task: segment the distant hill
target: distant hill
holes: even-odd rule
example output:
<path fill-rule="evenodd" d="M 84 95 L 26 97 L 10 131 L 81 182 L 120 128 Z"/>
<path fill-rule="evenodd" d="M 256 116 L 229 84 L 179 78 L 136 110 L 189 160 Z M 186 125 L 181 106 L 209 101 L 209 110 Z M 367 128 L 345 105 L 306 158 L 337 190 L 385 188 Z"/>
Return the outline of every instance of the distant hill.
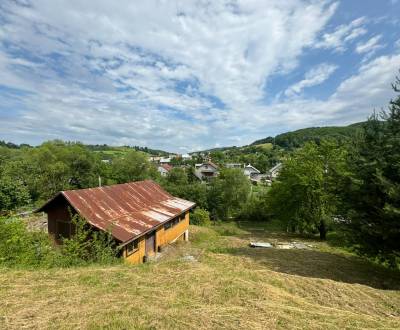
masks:
<path fill-rule="evenodd" d="M 290 132 L 280 134 L 275 137 L 269 137 L 255 141 L 251 145 L 255 146 L 258 145 L 263 145 L 267 143 L 273 143 L 283 148 L 287 149 L 296 148 L 301 146 L 305 143 L 309 141 L 319 142 L 322 138 L 323 139 L 331 138 L 339 141 L 343 141 L 349 139 L 355 135 L 357 131 L 361 129 L 361 127 L 365 123 L 361 122 L 345 126 L 337 126 L 317 127 L 305 128 Z"/>

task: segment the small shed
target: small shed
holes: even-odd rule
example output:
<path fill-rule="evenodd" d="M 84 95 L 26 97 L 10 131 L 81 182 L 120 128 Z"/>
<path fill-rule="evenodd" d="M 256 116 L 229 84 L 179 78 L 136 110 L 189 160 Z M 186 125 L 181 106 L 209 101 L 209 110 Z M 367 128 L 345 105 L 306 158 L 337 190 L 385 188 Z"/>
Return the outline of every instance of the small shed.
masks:
<path fill-rule="evenodd" d="M 63 237 L 70 238 L 74 230 L 72 220 L 73 215 L 78 214 L 83 218 L 96 230 L 109 231 L 117 242 L 122 248 L 122 256 L 132 263 L 142 263 L 146 257 L 153 256 L 165 245 L 180 239 L 188 241 L 189 211 L 195 207 L 195 203 L 172 196 L 152 180 L 141 181 L 86 189 L 62 191 L 35 212 L 47 212 L 48 220 L 48 233 L 59 245 Z"/>

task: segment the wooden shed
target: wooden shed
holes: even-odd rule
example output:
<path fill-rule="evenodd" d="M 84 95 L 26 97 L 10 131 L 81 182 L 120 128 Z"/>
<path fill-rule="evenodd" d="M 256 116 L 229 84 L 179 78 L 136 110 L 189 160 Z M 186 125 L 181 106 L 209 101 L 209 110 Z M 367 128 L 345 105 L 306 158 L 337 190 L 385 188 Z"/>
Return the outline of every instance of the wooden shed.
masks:
<path fill-rule="evenodd" d="M 180 239 L 188 241 L 189 211 L 195 207 L 195 203 L 172 196 L 153 181 L 147 180 L 143 181 L 86 189 L 62 191 L 40 208 L 36 212 L 46 212 L 48 217 L 48 231 L 56 243 L 60 244 L 62 237 L 70 237 L 73 233 L 73 224 L 70 217 L 77 213 L 96 229 L 105 231 L 109 231 L 122 248 L 122 255 L 130 263 L 141 263 L 148 257 L 154 256 L 163 246 Z"/>

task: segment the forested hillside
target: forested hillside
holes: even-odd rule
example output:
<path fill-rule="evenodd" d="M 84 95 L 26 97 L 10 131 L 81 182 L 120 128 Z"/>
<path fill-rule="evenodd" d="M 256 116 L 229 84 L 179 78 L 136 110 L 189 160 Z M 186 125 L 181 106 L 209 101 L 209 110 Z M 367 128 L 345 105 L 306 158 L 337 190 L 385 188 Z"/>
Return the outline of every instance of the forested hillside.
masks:
<path fill-rule="evenodd" d="M 287 149 L 291 149 L 299 147 L 303 145 L 307 142 L 312 141 L 318 143 L 324 139 L 333 139 L 340 142 L 346 141 L 354 137 L 361 128 L 364 123 L 361 122 L 345 126 L 312 127 L 301 129 L 294 131 L 280 134 L 275 137 L 269 137 L 255 141 L 250 145 L 259 145 L 267 143 L 273 143 L 283 148 Z"/>

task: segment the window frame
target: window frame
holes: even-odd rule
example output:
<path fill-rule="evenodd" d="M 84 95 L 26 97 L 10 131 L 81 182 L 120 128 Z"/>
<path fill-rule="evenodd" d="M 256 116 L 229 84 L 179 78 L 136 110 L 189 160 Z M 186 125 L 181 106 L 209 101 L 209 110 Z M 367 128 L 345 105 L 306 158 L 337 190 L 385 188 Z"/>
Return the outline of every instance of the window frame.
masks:
<path fill-rule="evenodd" d="M 135 241 L 130 242 L 127 244 L 126 245 L 126 249 L 125 247 L 126 252 L 126 256 L 129 256 L 135 253 L 135 252 L 139 250 L 138 243 L 139 243 L 138 240 L 133 240 Z M 132 248 L 129 247 L 132 246 Z"/>

